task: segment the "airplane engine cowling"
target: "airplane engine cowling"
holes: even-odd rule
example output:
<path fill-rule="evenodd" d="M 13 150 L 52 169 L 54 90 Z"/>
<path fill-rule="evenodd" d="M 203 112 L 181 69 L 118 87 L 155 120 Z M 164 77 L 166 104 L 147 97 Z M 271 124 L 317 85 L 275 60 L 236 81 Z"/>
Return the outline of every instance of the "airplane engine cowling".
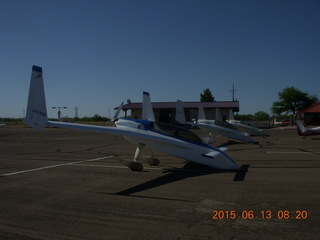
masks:
<path fill-rule="evenodd" d="M 125 127 L 127 127 L 141 129 L 145 129 L 143 125 L 143 124 L 136 122 L 135 122 L 131 120 L 119 119 L 119 120 L 115 122 L 115 124 L 118 128 L 118 126 Z"/>

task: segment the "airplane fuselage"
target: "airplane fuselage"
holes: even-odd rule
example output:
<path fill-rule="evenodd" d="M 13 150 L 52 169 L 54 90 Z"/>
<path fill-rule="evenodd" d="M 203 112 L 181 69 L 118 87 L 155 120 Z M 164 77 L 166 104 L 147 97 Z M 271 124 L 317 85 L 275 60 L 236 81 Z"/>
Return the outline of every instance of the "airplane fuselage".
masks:
<path fill-rule="evenodd" d="M 151 121 L 128 120 L 121 119 L 116 122 L 116 126 L 119 128 L 136 128 L 136 131 L 142 131 L 151 136 L 153 136 L 147 140 L 143 138 L 131 136 L 124 136 L 126 140 L 136 145 L 141 144 L 161 152 L 181 158 L 200 164 L 215 168 L 233 170 L 239 169 L 237 165 L 228 155 L 224 153 L 224 149 L 214 148 L 214 147 L 204 143 L 197 137 L 193 140 L 191 136 L 189 140 L 184 139 L 182 135 L 188 132 L 188 134 L 194 134 L 183 128 L 174 127 L 177 131 L 181 131 L 183 133 L 174 137 L 173 138 L 172 134 L 155 128 L 159 125 L 163 125 L 162 123 L 150 122 Z"/>

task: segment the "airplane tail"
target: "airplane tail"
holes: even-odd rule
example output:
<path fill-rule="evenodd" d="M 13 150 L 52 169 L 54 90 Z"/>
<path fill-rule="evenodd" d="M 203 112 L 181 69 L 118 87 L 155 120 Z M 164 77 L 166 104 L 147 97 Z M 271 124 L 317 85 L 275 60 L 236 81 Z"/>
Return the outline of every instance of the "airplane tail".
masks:
<path fill-rule="evenodd" d="M 202 105 L 200 105 L 198 111 L 198 119 L 206 119 L 204 109 Z"/>
<path fill-rule="evenodd" d="M 220 121 L 222 121 L 222 118 L 221 113 L 219 108 L 216 108 L 216 111 L 215 120 Z"/>
<path fill-rule="evenodd" d="M 153 121 L 154 123 L 155 119 L 154 115 L 151 101 L 150 96 L 151 95 L 147 92 L 143 92 L 143 99 L 142 116 L 142 120 L 146 120 Z"/>
<path fill-rule="evenodd" d="M 47 125 L 47 113 L 45 96 L 43 78 L 42 69 L 41 67 L 33 66 L 29 91 L 29 95 L 26 115 L 24 119 L 23 120 L 26 124 L 33 128 L 41 130 L 42 129 Z"/>
<path fill-rule="evenodd" d="M 182 124 L 185 124 L 186 122 L 183 106 L 183 104 L 181 100 L 177 100 L 176 110 L 176 114 L 175 119 L 176 121 Z"/>
<path fill-rule="evenodd" d="M 228 118 L 230 118 L 227 120 L 235 120 L 234 116 L 233 111 L 232 109 L 229 109 L 229 114 Z"/>
<path fill-rule="evenodd" d="M 302 124 L 301 120 L 297 120 L 296 123 L 297 125 L 298 135 L 302 136 L 307 130 L 303 124 Z"/>

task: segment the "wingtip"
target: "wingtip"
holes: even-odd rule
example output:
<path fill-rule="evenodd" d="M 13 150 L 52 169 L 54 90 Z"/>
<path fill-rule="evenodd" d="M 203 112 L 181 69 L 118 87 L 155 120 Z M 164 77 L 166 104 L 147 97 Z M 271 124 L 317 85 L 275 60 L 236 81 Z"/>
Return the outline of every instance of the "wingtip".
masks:
<path fill-rule="evenodd" d="M 42 68 L 38 66 L 33 65 L 32 70 L 33 71 L 39 72 L 42 73 Z"/>

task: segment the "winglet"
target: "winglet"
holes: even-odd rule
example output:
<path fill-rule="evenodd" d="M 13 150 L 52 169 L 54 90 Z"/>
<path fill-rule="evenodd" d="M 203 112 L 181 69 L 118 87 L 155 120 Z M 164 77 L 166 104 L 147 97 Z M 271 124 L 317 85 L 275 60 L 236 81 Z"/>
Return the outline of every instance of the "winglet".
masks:
<path fill-rule="evenodd" d="M 182 124 L 185 124 L 186 122 L 185 115 L 183 107 L 183 104 L 181 100 L 177 100 L 176 110 L 176 114 L 175 119 L 176 121 Z"/>
<path fill-rule="evenodd" d="M 33 66 L 32 70 L 28 102 L 26 115 L 23 121 L 28 125 L 33 128 L 38 129 L 43 129 L 47 124 L 48 119 L 47 118 L 47 113 L 45 97 L 44 86 L 43 79 L 42 68 L 37 66 Z"/>
<path fill-rule="evenodd" d="M 216 108 L 216 112 L 215 119 L 217 121 L 222 121 L 222 118 L 221 113 L 219 108 Z"/>
<path fill-rule="evenodd" d="M 303 136 L 304 134 L 307 130 L 300 120 L 297 120 L 296 122 L 298 133 L 298 135 Z"/>
<path fill-rule="evenodd" d="M 198 119 L 206 119 L 204 110 L 203 105 L 200 105 L 198 111 Z"/>
<path fill-rule="evenodd" d="M 146 120 L 153 121 L 154 123 L 155 119 L 154 115 L 151 101 L 150 96 L 151 95 L 147 92 L 143 92 L 143 99 L 142 116 L 142 120 Z"/>
<path fill-rule="evenodd" d="M 121 110 L 122 110 L 123 104 L 125 102 L 123 102 L 119 105 L 121 106 L 118 106 L 117 110 L 114 116 L 111 120 L 112 121 L 113 121 L 117 120 Z"/>
<path fill-rule="evenodd" d="M 228 118 L 230 118 L 227 120 L 235 120 L 234 116 L 233 111 L 232 109 L 229 109 L 229 114 Z"/>

